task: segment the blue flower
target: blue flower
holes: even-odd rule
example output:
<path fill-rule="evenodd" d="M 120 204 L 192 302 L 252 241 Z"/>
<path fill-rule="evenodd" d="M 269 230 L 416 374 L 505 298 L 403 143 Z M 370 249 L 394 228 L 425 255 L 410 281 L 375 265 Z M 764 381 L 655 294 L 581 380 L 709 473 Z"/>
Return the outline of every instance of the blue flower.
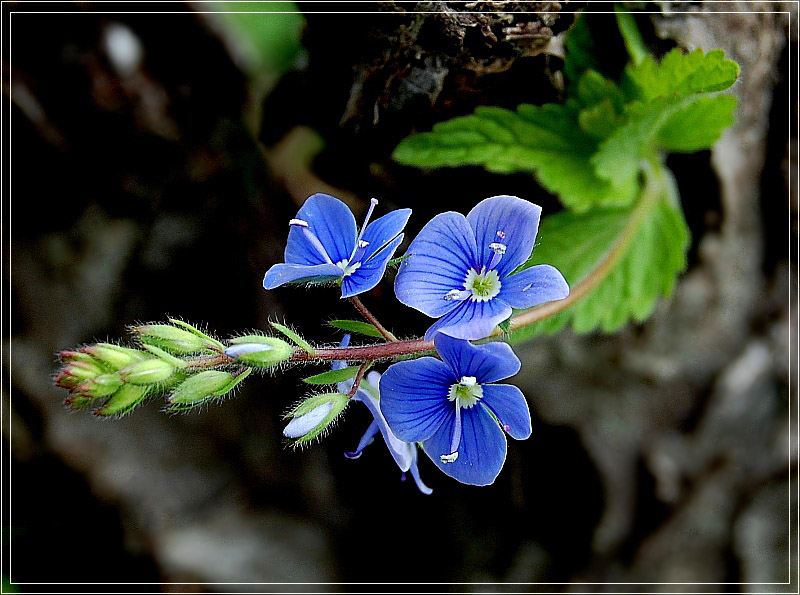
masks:
<path fill-rule="evenodd" d="M 373 420 L 362 437 L 355 451 L 346 453 L 345 456 L 351 459 L 359 458 L 366 447 L 372 443 L 376 434 L 380 432 L 387 447 L 402 473 L 401 479 L 405 481 L 405 473 L 410 472 L 419 490 L 429 496 L 433 490 L 422 482 L 418 468 L 418 449 L 415 443 L 403 442 L 389 428 L 379 406 L 379 384 L 381 376 L 378 372 L 372 370 L 362 382 L 358 390 L 351 400 L 362 402 L 373 416 Z M 338 383 L 337 390 L 344 394 L 348 394 L 352 388 L 353 379 Z M 346 366 L 343 361 L 336 361 L 332 363 L 332 369 L 340 369 Z M 339 347 L 346 347 L 349 343 L 350 335 L 345 335 Z"/>
<path fill-rule="evenodd" d="M 402 231 L 411 213 L 410 209 L 395 210 L 369 224 L 370 217 L 378 200 L 373 199 L 361 230 L 357 230 L 355 219 L 349 209 L 342 201 L 325 194 L 314 194 L 307 199 L 295 218 L 290 221 L 290 230 L 284 254 L 285 262 L 271 267 L 266 273 L 263 283 L 265 289 L 272 289 L 293 281 L 311 281 L 320 282 L 341 280 L 343 298 L 351 297 L 369 290 L 376 286 L 384 274 L 387 263 L 403 239 Z"/>
<path fill-rule="evenodd" d="M 474 485 L 487 485 L 493 483 L 505 461 L 507 444 L 503 431 L 516 439 L 527 439 L 531 432 L 531 420 L 526 400 L 518 388 L 505 384 L 490 384 L 517 374 L 521 363 L 506 343 L 493 343 L 475 346 L 466 341 L 438 333 L 433 340 L 441 360 L 429 356 L 393 364 L 383 375 L 380 382 L 380 407 L 391 431 L 404 442 L 422 442 L 423 450 L 443 472 L 463 483 Z"/>
<path fill-rule="evenodd" d="M 562 274 L 551 265 L 537 265 L 513 274 L 516 268 L 528 259 L 534 246 L 541 210 L 539 206 L 513 196 L 496 196 L 484 200 L 474 207 L 466 217 L 453 211 L 439 214 L 426 224 L 407 250 L 408 257 L 402 262 L 395 281 L 395 294 L 401 302 L 439 320 L 428 329 L 425 338 L 430 339 L 437 331 L 460 339 L 479 339 L 489 336 L 495 327 L 510 316 L 513 308 L 525 309 L 550 301 L 563 299 L 569 295 L 569 288 Z"/>

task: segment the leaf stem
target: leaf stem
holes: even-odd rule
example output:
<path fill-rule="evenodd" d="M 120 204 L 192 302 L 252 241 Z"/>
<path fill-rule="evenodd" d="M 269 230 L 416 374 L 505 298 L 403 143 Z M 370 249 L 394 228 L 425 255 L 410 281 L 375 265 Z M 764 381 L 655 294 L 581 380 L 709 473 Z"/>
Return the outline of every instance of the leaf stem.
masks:
<path fill-rule="evenodd" d="M 631 212 L 630 216 L 615 242 L 604 259 L 582 280 L 571 288 L 569 296 L 565 299 L 548 303 L 531 309 L 511 318 L 509 327 L 511 331 L 520 329 L 561 312 L 585 296 L 599 285 L 608 275 L 627 251 L 636 235 L 643 218 L 654 202 L 663 193 L 663 177 L 661 173 L 662 164 L 654 157 L 643 161 L 642 167 L 645 172 L 647 181 L 640 200 Z"/>
<path fill-rule="evenodd" d="M 382 336 L 389 342 L 396 342 L 397 338 L 381 324 L 363 304 L 357 297 L 354 296 L 349 298 L 349 300 L 364 318 L 375 327 Z"/>

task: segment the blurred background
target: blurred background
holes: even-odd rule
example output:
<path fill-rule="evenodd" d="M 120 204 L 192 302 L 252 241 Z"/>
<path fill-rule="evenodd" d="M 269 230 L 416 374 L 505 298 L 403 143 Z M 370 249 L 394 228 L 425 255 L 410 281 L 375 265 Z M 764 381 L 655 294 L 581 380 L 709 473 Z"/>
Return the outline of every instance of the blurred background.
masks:
<path fill-rule="evenodd" d="M 299 370 L 248 379 L 236 397 L 189 414 L 167 415 L 156 398 L 120 421 L 65 409 L 65 392 L 52 385 L 59 349 L 127 337 L 127 325 L 177 316 L 225 337 L 285 320 L 317 343 L 339 342 L 327 319 L 355 317 L 334 290 L 261 289 L 265 269 L 282 260 L 288 221 L 311 192 L 327 192 L 347 201 L 361 221 L 370 197 L 380 199 L 379 212 L 411 206 L 408 239 L 441 210 L 465 212 L 488 195 L 513 194 L 535 202 L 551 215 L 560 205 L 527 175 L 495 175 L 477 167 L 424 171 L 394 164 L 390 152 L 407 134 L 481 106 L 560 101 L 562 79 L 558 46 L 581 9 L 610 33 L 596 44 L 605 61 L 623 66 L 625 55 L 607 4 L 579 2 L 366 2 L 335 5 L 361 14 L 319 13 L 331 5 L 235 3 L 236 10 L 273 10 L 274 14 L 220 14 L 224 3 L 111 4 L 54 4 L 60 14 L 26 13 L 24 3 L 4 5 L 3 111 L 10 131 L 10 211 L 6 211 L 3 267 L 12 299 L 4 339 L 3 441 L 11 508 L 3 527 L 3 547 L 13 583 L 57 583 L 57 590 L 131 591 L 127 586 L 71 586 L 66 583 L 143 582 L 135 591 L 261 591 L 269 587 L 180 583 L 411 582 L 559 583 L 538 587 L 547 591 L 697 590 L 698 586 L 630 586 L 594 583 L 779 583 L 789 581 L 790 510 L 795 507 L 796 430 L 788 411 L 797 385 L 795 285 L 797 228 L 797 88 L 789 86 L 789 56 L 797 57 L 796 3 L 629 3 L 650 48 L 721 48 L 741 65 L 739 120 L 713 151 L 669 157 L 693 236 L 688 270 L 651 319 L 611 335 L 561 333 L 516 346 L 524 368 L 514 381 L 530 401 L 534 431 L 529 441 L 510 441 L 506 466 L 494 486 L 467 487 L 445 477 L 422 455 L 420 474 L 435 494 L 426 497 L 404 482 L 385 447 L 373 445 L 358 461 L 345 460 L 372 418 L 365 408 L 353 407 L 327 440 L 300 452 L 283 447 L 281 415 L 303 392 Z M 390 276 L 361 298 L 385 322 L 407 336 L 423 333 L 430 320 L 394 300 Z M 535 590 L 530 586 L 442 585 L 438 590 Z M 786 585 L 698 587 L 725 591 L 786 591 Z M 309 585 L 301 590 L 354 590 L 357 586 Z"/>

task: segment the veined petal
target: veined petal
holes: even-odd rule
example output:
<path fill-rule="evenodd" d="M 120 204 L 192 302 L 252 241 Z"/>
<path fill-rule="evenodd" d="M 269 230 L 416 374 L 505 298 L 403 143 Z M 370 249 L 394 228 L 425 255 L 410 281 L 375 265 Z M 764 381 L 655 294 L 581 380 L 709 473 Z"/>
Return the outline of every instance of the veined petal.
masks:
<path fill-rule="evenodd" d="M 461 339 L 481 339 L 489 336 L 497 325 L 511 315 L 513 309 L 503 301 L 495 298 L 484 302 L 479 302 L 468 299 L 456 303 L 457 307 L 444 315 L 427 330 L 424 338 L 429 339 L 439 332 Z"/>
<path fill-rule="evenodd" d="M 370 411 L 374 418 L 374 422 L 380 431 L 391 454 L 401 471 L 405 472 L 409 470 L 412 464 L 412 448 L 416 448 L 415 446 L 399 439 L 390 429 L 383 414 L 380 409 L 379 401 L 363 390 L 359 390 L 351 399 L 362 402 Z"/>
<path fill-rule="evenodd" d="M 464 216 L 454 212 L 446 212 L 436 216 L 426 224 L 410 245 L 406 253 L 408 257 L 401 263 L 395 282 L 395 292 L 399 301 L 432 317 L 439 317 L 457 307 L 457 302 L 445 300 L 444 296 L 453 289 L 464 289 L 464 284 L 468 271 L 475 264 L 476 254 L 474 235 Z"/>
<path fill-rule="evenodd" d="M 456 381 L 447 365 L 436 358 L 428 356 L 414 360 L 396 363 L 389 367 L 380 379 L 380 409 L 393 433 L 402 440 L 408 442 L 421 441 L 431 437 L 447 418 L 453 416 L 453 408 L 448 399 L 450 385 Z"/>
<path fill-rule="evenodd" d="M 263 282 L 264 289 L 273 289 L 286 283 L 303 279 L 307 279 L 316 281 L 333 280 L 342 276 L 342 270 L 334 264 L 323 264 L 309 265 L 281 263 L 272 266 L 266 273 Z"/>
<path fill-rule="evenodd" d="M 295 218 L 308 223 L 308 230 L 318 238 L 333 263 L 349 258 L 353 251 L 357 235 L 356 223 L 353 215 L 345 203 L 329 195 L 319 193 L 308 197 Z M 286 263 L 301 264 L 320 264 L 326 262 L 308 239 L 300 227 L 291 226 L 284 254 Z"/>
<path fill-rule="evenodd" d="M 379 283 L 385 272 L 386 266 L 403 239 L 403 233 L 396 237 L 379 253 L 369 260 L 365 258 L 357 269 L 343 278 L 342 285 L 342 298 L 348 298 L 367 291 L 373 288 Z"/>
<path fill-rule="evenodd" d="M 431 438 L 423 442 L 423 448 L 432 461 L 446 474 L 463 483 L 473 485 L 488 485 L 494 482 L 505 461 L 507 447 L 505 437 L 499 426 L 484 408 L 477 405 L 461 410 L 462 432 L 457 458 L 452 462 L 446 463 L 441 460 L 441 455 L 450 455 L 450 446 L 455 423 L 455 415 L 450 416 L 439 428 Z"/>
<path fill-rule="evenodd" d="M 490 384 L 482 386 L 483 396 L 476 406 L 487 405 L 498 418 L 507 433 L 514 438 L 519 440 L 528 438 L 532 431 L 530 414 L 527 402 L 521 391 L 515 386 L 504 384 Z"/>
<path fill-rule="evenodd" d="M 476 243 L 478 264 L 488 266 L 495 254 L 490 245 L 498 242 L 505 246 L 505 251 L 503 256 L 495 267 L 501 278 L 508 274 L 528 259 L 532 251 L 538 229 L 541 211 L 541 207 L 530 202 L 513 196 L 501 195 L 485 199 L 475 206 L 466 217 L 474 233 Z"/>
<path fill-rule="evenodd" d="M 564 299 L 569 295 L 570 289 L 562 274 L 554 266 L 542 264 L 526 269 L 503 279 L 501 288 L 498 297 L 506 302 L 514 308 L 520 309 L 529 308 L 551 301 Z"/>
<path fill-rule="evenodd" d="M 475 377 L 477 382 L 482 385 L 504 379 L 514 375 L 520 370 L 521 363 L 509 345 L 503 342 L 494 342 L 476 346 L 465 340 L 454 338 L 440 332 L 435 335 L 434 340 L 437 352 L 450 367 L 454 374 L 455 378 L 468 377 Z"/>
<path fill-rule="evenodd" d="M 395 210 L 383 216 L 368 224 L 362 239 L 370 243 L 361 262 L 367 261 L 381 248 L 394 239 L 402 232 L 411 214 L 412 210 L 407 208 Z"/>

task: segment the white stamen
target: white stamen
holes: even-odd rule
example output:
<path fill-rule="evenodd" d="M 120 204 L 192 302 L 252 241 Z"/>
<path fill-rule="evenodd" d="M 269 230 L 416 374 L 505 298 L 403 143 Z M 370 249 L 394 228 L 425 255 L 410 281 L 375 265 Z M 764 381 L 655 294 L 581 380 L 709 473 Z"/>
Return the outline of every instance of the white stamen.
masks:
<path fill-rule="evenodd" d="M 531 289 L 533 284 L 531 283 L 529 284 L 528 284 L 524 287 L 523 287 L 522 291 L 527 291 Z"/>
<path fill-rule="evenodd" d="M 358 245 L 359 248 L 365 248 L 371 244 L 367 241 L 363 240 L 359 240 Z"/>
<path fill-rule="evenodd" d="M 350 260 L 352 262 L 357 251 L 361 246 L 361 242 L 369 221 L 373 212 L 374 208 L 378 203 L 378 199 L 372 198 L 368 210 L 357 239 L 356 245 L 351 255 Z"/>
<path fill-rule="evenodd" d="M 504 239 L 506 234 L 505 233 L 504 231 L 500 230 L 499 229 L 496 233 L 497 237 L 501 239 Z"/>
<path fill-rule="evenodd" d="M 290 226 L 297 225 L 295 226 L 300 226 L 305 228 L 309 228 L 309 224 L 305 221 L 300 219 L 291 219 L 289 223 Z"/>
<path fill-rule="evenodd" d="M 463 376 L 460 380 L 460 384 L 466 386 L 474 386 L 478 383 L 476 377 L 468 376 Z"/>
<path fill-rule="evenodd" d="M 489 244 L 489 248 L 494 252 L 501 255 L 505 254 L 506 250 L 506 245 L 501 243 L 496 242 L 494 243 Z"/>
<path fill-rule="evenodd" d="M 467 290 L 460 290 L 454 289 L 451 290 L 443 296 L 443 299 L 448 301 L 459 300 L 463 300 L 467 298 L 471 295 L 471 292 Z"/>
<path fill-rule="evenodd" d="M 450 463 L 454 462 L 458 459 L 459 453 L 457 452 L 453 452 L 453 453 L 445 455 L 440 455 L 440 460 L 444 463 Z"/>

